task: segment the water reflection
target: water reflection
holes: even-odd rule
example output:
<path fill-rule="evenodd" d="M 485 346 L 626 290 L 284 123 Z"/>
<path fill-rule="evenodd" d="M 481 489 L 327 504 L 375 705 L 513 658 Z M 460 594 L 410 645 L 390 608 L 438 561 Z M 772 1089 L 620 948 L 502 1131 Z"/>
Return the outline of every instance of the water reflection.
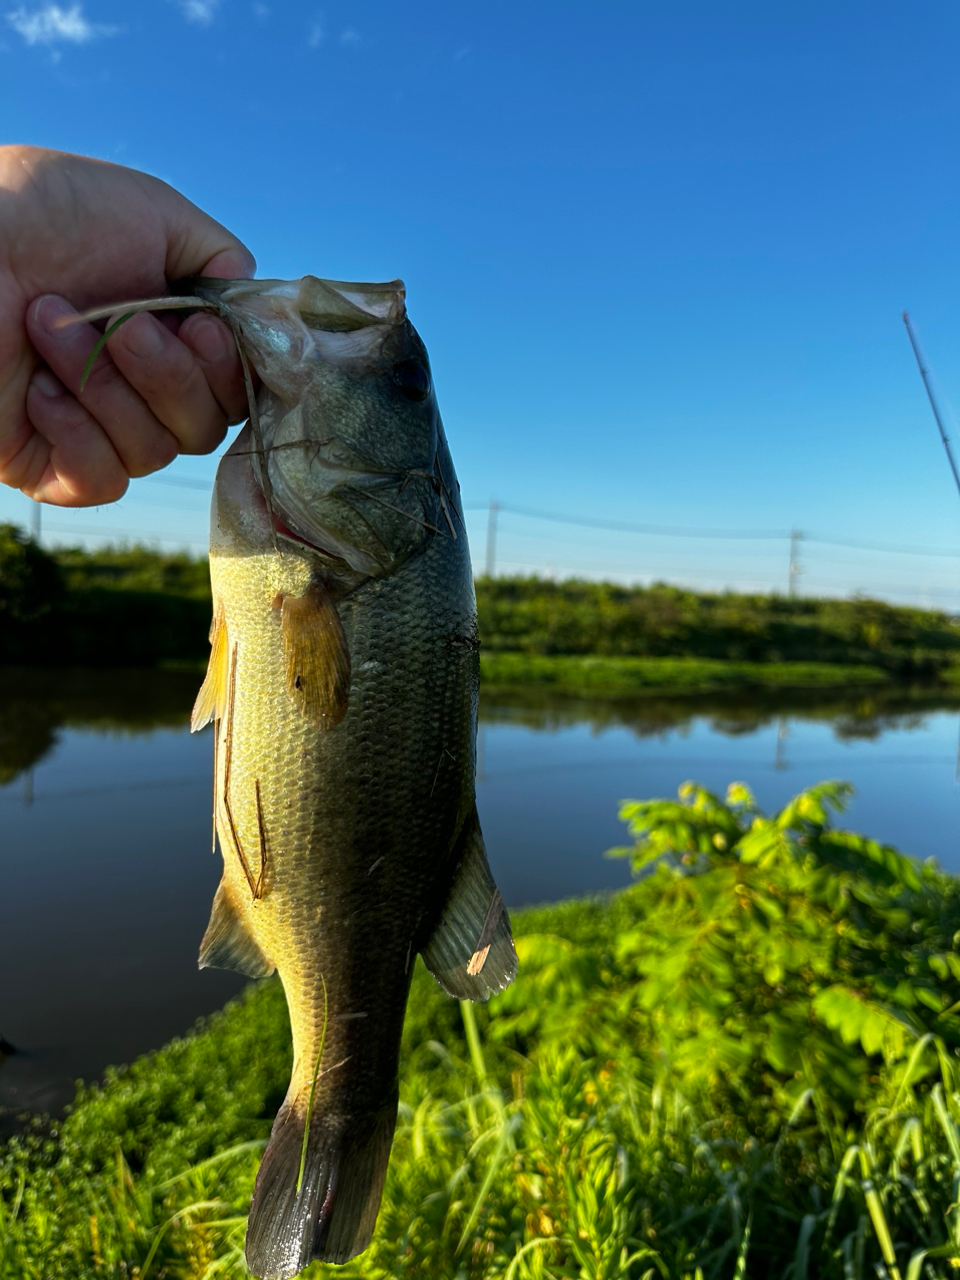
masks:
<path fill-rule="evenodd" d="M 210 855 L 212 748 L 209 736 L 188 733 L 188 718 L 201 673 L 0 670 L 0 971 L 6 978 L 0 992 L 0 1131 L 18 1109 L 58 1109 L 70 1099 L 75 1077 L 91 1078 L 186 1031 L 197 1017 L 218 1007 L 245 982 L 237 974 L 196 970 L 196 955 L 220 872 L 220 859 Z M 803 787 L 827 777 L 851 778 L 859 790 L 849 824 L 922 857 L 935 855 L 949 868 L 960 869 L 960 789 L 954 784 L 959 696 L 900 691 L 845 698 L 838 694 L 579 701 L 539 691 L 487 697 L 480 707 L 478 802 L 494 871 L 510 907 L 615 887 L 628 881 L 626 863 L 605 861 L 602 853 L 625 839 L 616 811 L 622 800 L 670 794 L 688 777 L 720 791 L 734 777 L 751 783 L 764 807 L 775 808 Z"/>
<path fill-rule="evenodd" d="M 62 728 L 129 734 L 148 733 L 161 728 L 187 725 L 190 711 L 201 677 L 189 672 L 163 672 L 0 668 L 0 786 L 6 786 L 34 767 L 57 746 Z"/>
<path fill-rule="evenodd" d="M 625 728 L 641 739 L 687 728 L 696 721 L 706 722 L 713 732 L 729 737 L 750 736 L 776 722 L 781 739 L 787 736 L 786 724 L 792 719 L 828 724 L 839 741 L 874 741 L 885 733 L 920 729 L 929 712 L 960 708 L 960 691 L 912 689 L 888 690 L 850 695 L 835 691 L 785 692 L 698 695 L 681 697 L 648 696 L 625 699 L 583 700 L 544 690 L 517 690 L 506 696 L 501 690 L 481 700 L 480 721 L 488 725 L 519 725 L 537 732 L 552 732 L 578 725 L 589 725 L 595 734 L 613 728 Z M 28 773 L 56 748 L 62 729 L 129 735 L 147 734 L 161 728 L 184 728 L 202 676 L 202 671 L 60 670 L 0 668 L 0 788 Z"/>
<path fill-rule="evenodd" d="M 518 690 L 506 698 L 499 692 L 481 700 L 480 718 L 485 724 L 519 724 L 542 733 L 588 723 L 596 733 L 611 728 L 627 728 L 639 738 L 648 738 L 687 728 L 696 721 L 705 721 L 713 731 L 729 737 L 748 736 L 772 725 L 793 719 L 829 725 L 838 741 L 874 741 L 888 731 L 900 732 L 922 727 L 926 715 L 933 711 L 960 709 L 960 690 L 899 689 L 849 695 L 835 691 L 711 694 L 680 697 L 652 696 L 629 699 L 582 700 L 537 690 Z"/>

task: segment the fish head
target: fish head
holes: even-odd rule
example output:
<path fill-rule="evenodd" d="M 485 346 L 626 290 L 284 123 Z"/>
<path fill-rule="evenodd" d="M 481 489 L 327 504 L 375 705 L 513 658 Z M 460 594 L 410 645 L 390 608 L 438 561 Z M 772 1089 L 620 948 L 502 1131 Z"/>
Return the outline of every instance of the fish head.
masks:
<path fill-rule="evenodd" d="M 215 282 L 215 297 L 238 334 L 263 383 L 257 402 L 262 447 L 253 451 L 252 468 L 274 517 L 277 536 L 308 545 L 344 566 L 344 577 L 385 577 L 434 537 L 454 534 L 454 517 L 462 522 L 457 486 L 444 439 L 427 351 L 406 315 L 403 283 L 355 284 L 306 277 L 300 281 Z"/>

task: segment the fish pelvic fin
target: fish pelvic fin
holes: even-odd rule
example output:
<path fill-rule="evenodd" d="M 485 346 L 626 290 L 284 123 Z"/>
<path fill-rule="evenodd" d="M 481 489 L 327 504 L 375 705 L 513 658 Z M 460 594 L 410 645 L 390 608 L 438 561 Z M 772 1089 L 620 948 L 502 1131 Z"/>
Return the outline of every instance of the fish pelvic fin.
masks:
<path fill-rule="evenodd" d="M 447 993 L 459 999 L 483 1001 L 510 985 L 516 976 L 518 964 L 508 914 L 490 869 L 475 807 L 459 836 L 455 858 L 458 864 L 449 893 L 433 933 L 421 952 L 425 963 Z"/>
<path fill-rule="evenodd" d="M 274 971 L 275 966 L 267 958 L 251 934 L 228 896 L 222 881 L 215 894 L 210 919 L 200 947 L 199 968 L 217 968 L 234 970 L 253 978 L 265 977 Z"/>
<path fill-rule="evenodd" d="M 316 1259 L 342 1265 L 364 1251 L 371 1241 L 382 1197 L 397 1112 L 396 1095 L 383 1108 L 363 1116 L 311 1112 L 308 1087 L 280 1109 L 258 1174 L 247 1227 L 246 1258 L 250 1272 L 261 1280 L 290 1280 Z"/>
<path fill-rule="evenodd" d="M 220 719 L 225 711 L 227 696 L 229 656 L 228 640 L 223 605 L 218 603 L 215 610 L 210 633 L 211 652 L 206 674 L 196 699 L 191 716 L 191 732 L 196 732 L 212 721 Z"/>
<path fill-rule="evenodd" d="M 314 582 L 301 598 L 280 593 L 273 604 L 281 613 L 286 689 L 306 718 L 323 730 L 333 728 L 344 718 L 348 706 L 351 672 L 349 648 L 340 618 L 331 595 L 321 584 Z"/>

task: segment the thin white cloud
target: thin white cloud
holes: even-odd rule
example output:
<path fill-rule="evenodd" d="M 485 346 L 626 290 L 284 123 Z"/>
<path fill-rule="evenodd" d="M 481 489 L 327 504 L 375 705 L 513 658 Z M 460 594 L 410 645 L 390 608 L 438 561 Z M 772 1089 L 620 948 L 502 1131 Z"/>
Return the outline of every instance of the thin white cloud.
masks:
<path fill-rule="evenodd" d="M 339 38 L 339 42 L 341 46 L 354 46 L 360 43 L 361 39 L 360 33 L 352 28 L 347 28 L 341 34 Z"/>
<path fill-rule="evenodd" d="M 309 48 L 318 48 L 322 42 L 325 34 L 322 25 L 319 21 L 315 21 L 311 26 L 308 33 L 307 42 Z"/>
<path fill-rule="evenodd" d="M 261 3 L 253 3 L 252 10 L 255 17 L 264 22 L 271 17 L 272 11 L 268 5 Z"/>
<path fill-rule="evenodd" d="M 56 4 L 49 4 L 45 7 L 31 12 L 22 6 L 6 15 L 8 24 L 30 45 L 54 45 L 60 43 L 84 44 L 99 38 L 118 34 L 119 28 L 89 22 L 83 15 L 79 3 L 65 9 Z"/>
<path fill-rule="evenodd" d="M 190 22 L 200 25 L 210 25 L 221 0 L 179 0 L 179 5 L 186 19 Z"/>

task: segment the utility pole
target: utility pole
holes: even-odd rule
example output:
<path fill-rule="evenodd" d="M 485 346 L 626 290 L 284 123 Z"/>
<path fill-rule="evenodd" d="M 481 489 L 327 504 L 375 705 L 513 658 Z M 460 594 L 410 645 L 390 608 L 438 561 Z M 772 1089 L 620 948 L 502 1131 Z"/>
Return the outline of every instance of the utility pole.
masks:
<path fill-rule="evenodd" d="M 790 537 L 790 550 L 788 592 L 789 597 L 794 598 L 797 593 L 797 583 L 800 575 L 803 571 L 799 561 L 800 549 L 800 544 L 803 538 L 802 532 L 796 529 L 792 529 Z"/>
<path fill-rule="evenodd" d="M 41 536 L 41 525 L 42 505 L 40 502 L 34 501 L 33 505 L 31 527 L 31 536 L 33 541 L 39 545 Z"/>
<path fill-rule="evenodd" d="M 492 579 L 495 575 L 497 521 L 500 505 L 497 501 L 492 499 L 489 506 L 486 552 L 486 576 Z"/>
<path fill-rule="evenodd" d="M 913 327 L 908 314 L 905 310 L 902 316 L 908 335 L 930 403 L 949 462 L 958 491 L 960 493 L 960 475 L 934 394 Z"/>
<path fill-rule="evenodd" d="M 783 771 L 789 768 L 786 753 L 786 743 L 789 733 L 787 717 L 779 716 L 778 723 L 774 768 L 778 771 Z"/>

